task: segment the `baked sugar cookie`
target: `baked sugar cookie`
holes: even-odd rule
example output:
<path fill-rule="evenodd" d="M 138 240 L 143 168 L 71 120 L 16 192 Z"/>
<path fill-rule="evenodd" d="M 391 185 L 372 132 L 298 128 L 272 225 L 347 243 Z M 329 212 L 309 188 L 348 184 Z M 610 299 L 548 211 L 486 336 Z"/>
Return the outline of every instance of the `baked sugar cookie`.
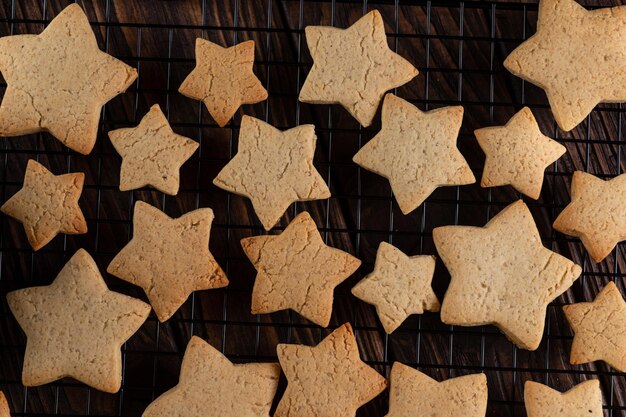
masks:
<path fill-rule="evenodd" d="M 358 151 L 352 160 L 357 164 L 388 179 L 397 202 L 402 212 L 407 214 L 416 209 L 437 187 L 470 184 L 475 182 L 475 178 L 470 168 L 456 146 L 457 139 L 463 116 L 463 107 L 459 106 L 441 108 L 424 113 L 408 102 L 392 94 L 387 94 L 383 103 L 381 131 Z"/>
<path fill-rule="evenodd" d="M 330 198 L 330 190 L 313 164 L 316 139 L 313 125 L 303 125 L 285 131 L 281 131 L 258 119 L 243 115 L 237 153 L 219 173 L 212 183 L 224 190 L 250 198 L 255 211 L 265 229 L 270 230 L 279 220 L 287 209 L 294 202 Z"/>
<path fill-rule="evenodd" d="M 478 129 L 474 132 L 478 142 L 486 156 L 486 160 L 481 182 L 481 187 L 495 187 L 505 185 L 511 185 L 518 191 L 534 199 L 539 198 L 543 182 L 545 169 L 559 158 L 566 152 L 566 148 L 557 142 L 542 134 L 532 112 L 528 107 L 524 107 L 509 120 L 505 126 L 497 126 Z"/>
<path fill-rule="evenodd" d="M 575 171 L 572 177 L 571 190 L 571 202 L 559 215 L 553 225 L 554 229 L 568 235 L 580 238 L 593 260 L 599 262 L 609 255 L 618 243 L 626 239 L 626 173 L 608 180 L 604 180 L 582 171 Z"/>
<path fill-rule="evenodd" d="M 8 403 L 6 398 L 3 392 L 1 390 L 0 392 L 0 417 L 10 417 L 10 411 Z"/>
<path fill-rule="evenodd" d="M 338 417 L 355 416 L 357 409 L 384 391 L 387 386 L 386 379 L 360 360 L 357 343 L 350 324 L 346 323 L 339 327 L 314 347 L 290 344 L 279 344 L 277 348 L 278 359 L 288 382 L 286 390 L 277 407 L 274 417 Z"/>
<path fill-rule="evenodd" d="M 142 417 L 179 417 L 230 416 L 268 417 L 270 408 L 277 389 L 281 366 L 275 363 L 263 363 L 233 364 L 219 351 L 198 337 L 193 336 L 187 346 L 181 367 L 179 383 L 152 402 L 143 413 Z"/>
<path fill-rule="evenodd" d="M 526 381 L 524 389 L 524 400 L 528 417 L 604 417 L 602 406 L 602 395 L 598 380 L 587 380 L 575 386 L 567 392 L 562 393 L 542 384 L 531 381 Z"/>
<path fill-rule="evenodd" d="M 439 382 L 431 378 L 425 374 L 398 362 L 394 362 L 391 370 L 390 381 L 389 411 L 386 417 L 416 417 L 420 416 L 439 417 L 485 417 L 486 413 L 488 393 L 487 386 L 487 379 L 485 374 L 475 374 L 462 376 Z"/>
<path fill-rule="evenodd" d="M 325 245 L 314 221 L 306 211 L 297 215 L 280 235 L 264 235 L 241 239 L 241 244 L 246 255 L 257 270 L 252 296 L 252 314 L 263 314 L 288 309 L 292 309 L 319 326 L 327 327 L 331 318 L 334 288 L 354 273 L 361 263 L 358 259 L 343 251 Z"/>
<path fill-rule="evenodd" d="M 137 127 L 118 129 L 108 133 L 111 143 L 122 158 L 120 178 L 120 191 L 126 191 L 136 189 L 149 185 L 167 194 L 176 195 L 179 189 L 180 167 L 188 160 L 198 147 L 198 143 L 186 137 L 174 133 L 158 104 L 151 107 L 150 111 L 144 116 Z"/>
<path fill-rule="evenodd" d="M 504 62 L 504 66 L 515 75 L 544 89 L 556 121 L 561 129 L 570 131 L 586 118 L 597 104 L 603 102 L 626 102 L 626 15 L 626 6 L 619 6 L 588 11 L 574 0 L 540 0 L 539 5 L 537 32 L 513 51 Z"/>
<path fill-rule="evenodd" d="M 609 282 L 597 296 L 593 302 L 584 302 L 564 306 L 563 310 L 567 319 L 575 334 L 573 341 L 570 358 L 570 363 L 576 365 L 600 360 L 604 361 L 614 368 L 621 372 L 626 372 L 626 303 L 617 287 L 613 282 Z"/>
<path fill-rule="evenodd" d="M 150 311 L 150 306 L 140 300 L 108 290 L 95 262 L 86 251 L 80 248 L 63 268 L 51 285 L 21 289 L 7 294 L 8 305 L 27 337 L 27 342 L 21 382 L 26 386 L 38 386 L 66 377 L 72 377 L 94 388 L 105 392 L 114 393 L 120 389 L 122 376 L 122 365 L 121 346 L 142 326 Z"/>
<path fill-rule="evenodd" d="M 195 47 L 196 57 L 196 66 L 183 82 L 178 90 L 181 94 L 194 99 L 203 101 L 209 112 L 220 127 L 225 126 L 242 104 L 253 104 L 265 100 L 268 96 L 267 92 L 253 72 L 255 41 L 247 41 L 228 48 L 223 47 L 202 38 L 197 38 Z"/>
<path fill-rule="evenodd" d="M 101 110 L 105 103 L 126 90 L 137 77 L 137 71 L 99 49 L 88 19 L 78 4 L 71 4 L 52 20 L 40 35 L 17 35 L 0 38 L 0 71 L 6 80 L 7 88 L 0 106 L 0 136 L 18 136 L 47 130 L 67 147 L 82 154 L 90 154 L 96 140 Z"/>
<path fill-rule="evenodd" d="M 501 211 L 483 227 L 457 226 L 436 227 L 433 231 L 433 238 L 440 256 L 450 273 L 451 281 L 444 298 L 441 311 L 441 320 L 447 324 L 473 326 L 494 324 L 518 347 L 529 350 L 537 350 L 543 335 L 547 305 L 568 289 L 581 273 L 581 267 L 562 256 L 544 247 L 529 209 L 520 199 Z"/>
<path fill-rule="evenodd" d="M 189 212 L 178 218 L 171 218 L 155 207 L 141 201 L 137 201 L 134 208 L 133 229 L 133 238 L 113 259 L 107 269 L 110 274 L 143 288 L 159 320 L 163 322 L 169 319 L 180 307 L 193 291 L 224 287 L 228 285 L 227 277 L 209 250 L 209 241 L 211 226 L 214 216 L 211 208 L 203 208 Z"/>
<path fill-rule="evenodd" d="M 401 86 L 417 76 L 418 71 L 413 65 L 389 48 L 382 18 L 378 10 L 372 10 L 347 29 L 322 26 L 306 26 L 305 31 L 307 43 L 314 63 L 299 94 L 299 100 L 306 103 L 319 104 L 340 104 L 365 127 L 370 125 L 377 111 L 380 102 L 386 91 Z"/>
<path fill-rule="evenodd" d="M 84 173 L 72 173 L 55 176 L 42 165 L 34 160 L 28 160 L 23 187 L 0 207 L 0 211 L 14 218 L 22 223 L 29 242 L 35 251 L 40 249 L 52 240 L 58 233 L 73 234 L 83 234 L 87 232 L 87 224 L 78 203 L 83 188 L 84 178 Z"/>
<path fill-rule="evenodd" d="M 439 311 L 440 305 L 438 300 L 431 287 L 431 282 L 435 268 L 435 257 L 426 255 L 409 257 L 392 245 L 381 241 L 377 254 L 374 270 L 353 287 L 351 291 L 356 297 L 370 304 L 375 305 L 378 316 L 386 332 L 390 334 L 411 314 L 421 314 L 425 311 Z"/>

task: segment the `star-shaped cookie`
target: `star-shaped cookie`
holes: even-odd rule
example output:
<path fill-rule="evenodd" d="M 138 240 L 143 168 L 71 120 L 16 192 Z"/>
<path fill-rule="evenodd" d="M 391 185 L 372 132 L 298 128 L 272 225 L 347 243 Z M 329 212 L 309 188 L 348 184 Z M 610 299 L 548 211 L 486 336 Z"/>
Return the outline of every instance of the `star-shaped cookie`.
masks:
<path fill-rule="evenodd" d="M 56 176 L 34 160 L 28 160 L 23 187 L 0 207 L 3 213 L 14 218 L 22 223 L 29 242 L 35 251 L 40 249 L 52 240 L 58 233 L 73 234 L 83 234 L 87 232 L 87 224 L 78 203 L 82 191 L 84 180 L 84 173 L 70 173 Z"/>
<path fill-rule="evenodd" d="M 438 253 L 452 276 L 442 304 L 441 319 L 445 324 L 471 326 L 494 324 L 518 347 L 534 351 L 539 345 L 543 334 L 547 305 L 568 289 L 581 273 L 581 267 L 562 256 L 544 247 L 529 209 L 520 199 L 501 211 L 484 227 L 456 226 L 437 227 L 433 231 L 433 237 Z"/>
<path fill-rule="evenodd" d="M 389 411 L 386 417 L 407 417 L 411 416 L 448 417 L 454 416 L 475 417 L 485 417 L 486 413 L 488 393 L 487 386 L 487 380 L 485 374 L 472 374 L 446 380 L 442 382 L 438 382 L 425 374 L 398 362 L 394 362 L 391 372 L 390 379 Z"/>
<path fill-rule="evenodd" d="M 545 169 L 566 152 L 566 148 L 557 142 L 542 134 L 532 112 L 528 107 L 524 107 L 509 120 L 505 126 L 497 126 L 478 129 L 474 132 L 478 142 L 486 156 L 485 165 L 481 182 L 481 187 L 495 187 L 505 185 L 511 185 L 518 191 L 534 199 L 539 198 L 543 182 Z"/>
<path fill-rule="evenodd" d="M 294 202 L 330 198 L 330 191 L 319 173 L 313 165 L 316 137 L 313 125 L 302 125 L 285 131 L 281 131 L 258 119 L 243 115 L 237 153 L 219 173 L 212 183 L 224 190 L 250 198 L 255 211 L 265 229 L 270 230 L 279 220 L 288 207 Z"/>
<path fill-rule="evenodd" d="M 547 386 L 533 381 L 526 381 L 524 389 L 524 399 L 527 415 L 529 417 L 603 417 L 602 396 L 598 380 L 587 380 L 575 386 L 566 392 L 562 393 Z"/>
<path fill-rule="evenodd" d="M 564 306 L 563 310 L 567 319 L 575 334 L 574 336 L 570 358 L 570 363 L 576 365 L 600 360 L 604 361 L 614 368 L 621 372 L 626 372 L 626 304 L 614 282 L 609 282 L 597 296 L 593 302 L 584 302 Z"/>
<path fill-rule="evenodd" d="M 383 241 L 379 246 L 373 272 L 368 275 L 353 287 L 351 291 L 356 297 L 370 304 L 375 305 L 378 316 L 386 332 L 391 334 L 410 314 L 421 314 L 425 311 L 439 311 L 440 304 L 431 287 L 431 282 L 435 267 L 435 258 L 431 256 L 415 256 L 409 257 L 397 248 Z"/>
<path fill-rule="evenodd" d="M 150 111 L 144 116 L 137 127 L 118 129 L 108 133 L 111 143 L 122 158 L 120 178 L 120 191 L 126 191 L 136 189 L 149 185 L 167 194 L 176 195 L 179 189 L 180 167 L 188 160 L 198 147 L 198 143 L 188 138 L 173 132 L 158 104 L 151 107 Z"/>
<path fill-rule="evenodd" d="M 196 57 L 196 66 L 183 82 L 178 90 L 181 94 L 194 99 L 203 101 L 211 115 L 220 127 L 225 126 L 242 104 L 253 104 L 265 100 L 268 96 L 267 92 L 253 72 L 255 41 L 247 41 L 228 48 L 223 47 L 201 38 L 197 38 L 195 47 Z"/>
<path fill-rule="evenodd" d="M 137 201 L 134 208 L 133 229 L 133 239 L 113 258 L 106 271 L 117 277 L 143 288 L 159 320 L 163 322 L 170 318 L 194 291 L 224 287 L 228 285 L 228 279 L 208 249 L 211 225 L 214 217 L 213 212 L 209 207 L 191 211 L 176 219 L 171 218 L 155 207 L 141 201 Z"/>
<path fill-rule="evenodd" d="M 544 89 L 548 98 L 554 117 L 561 129 L 569 131 L 581 123 L 599 102 L 626 102 L 626 11 L 626 7 L 621 6 L 588 11 L 573 0 L 542 0 L 539 4 L 537 32 L 513 51 L 504 62 L 504 66 L 512 73 Z"/>
<path fill-rule="evenodd" d="M 24 386 L 38 386 L 66 377 L 71 377 L 101 391 L 115 393 L 121 387 L 122 367 L 121 346 L 141 327 L 150 312 L 150 306 L 140 300 L 108 290 L 95 262 L 85 250 L 79 249 L 63 268 L 51 285 L 39 287 L 32 287 L 7 293 L 8 305 L 27 337 L 22 377 Z"/>
<path fill-rule="evenodd" d="M 618 243 L 626 239 L 626 173 L 608 180 L 603 180 L 585 172 L 577 171 L 572 175 L 571 192 L 571 202 L 559 215 L 553 225 L 554 229 L 571 236 L 579 237 L 593 260 L 599 262 L 609 255 Z"/>
<path fill-rule="evenodd" d="M 277 349 L 278 359 L 288 382 L 286 390 L 277 407 L 274 417 L 296 416 L 301 417 L 336 417 L 355 416 L 357 409 L 385 390 L 388 382 L 377 372 L 360 360 L 357 343 L 350 324 L 344 323 L 314 347 L 290 344 L 278 344 Z"/>
<path fill-rule="evenodd" d="M 270 313 L 286 309 L 292 309 L 309 320 L 323 327 L 329 326 L 332 310 L 334 288 L 356 271 L 361 264 L 360 260 L 345 252 L 325 245 L 311 216 L 305 211 L 296 216 L 280 235 L 264 235 L 241 239 L 241 244 L 246 255 L 257 269 L 257 274 L 253 289 L 251 313 L 256 314 Z"/>
<path fill-rule="evenodd" d="M 64 9 L 46 28 L 40 35 L 17 35 L 0 38 L 0 69 L 7 83 L 7 88 L 0 106 L 0 136 L 14 136 L 47 131 L 72 150 L 89 155 L 95 143 L 102 106 L 117 95 L 125 91 L 137 77 L 137 71 L 99 49 L 93 32 L 86 16 L 78 4 L 72 4 Z"/>
<path fill-rule="evenodd" d="M 186 417 L 221 416 L 236 416 L 257 417 L 268 416 L 277 387 L 280 374 L 280 366 L 275 363 L 263 363 L 233 364 L 219 351 L 198 337 L 193 336 L 187 346 L 183 360 L 178 385 L 161 395 L 147 407 L 142 417 L 169 417 L 181 415 L 182 409 Z"/>
<path fill-rule="evenodd" d="M 377 10 L 372 10 L 347 29 L 322 26 L 306 26 L 305 31 L 307 43 L 314 63 L 299 94 L 299 100 L 306 103 L 319 104 L 340 104 L 365 127 L 370 125 L 377 111 L 380 102 L 386 91 L 403 85 L 418 75 L 418 70 L 409 62 L 389 49 L 383 19 Z"/>
<path fill-rule="evenodd" d="M 475 183 L 474 175 L 456 145 L 457 138 L 463 117 L 463 107 L 459 106 L 441 108 L 424 113 L 408 102 L 392 94 L 386 94 L 382 110 L 382 130 L 358 151 L 352 160 L 357 164 L 388 179 L 397 202 L 403 213 L 407 214 L 417 208 L 437 187 Z"/>

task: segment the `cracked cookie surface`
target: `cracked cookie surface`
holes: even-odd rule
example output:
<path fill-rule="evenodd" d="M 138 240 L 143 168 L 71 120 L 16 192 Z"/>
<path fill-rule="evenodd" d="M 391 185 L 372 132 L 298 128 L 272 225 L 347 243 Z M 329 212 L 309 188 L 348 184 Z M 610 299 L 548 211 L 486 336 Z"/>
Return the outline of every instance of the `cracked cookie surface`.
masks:
<path fill-rule="evenodd" d="M 602 102 L 626 102 L 626 6 L 619 6 L 588 11 L 574 0 L 541 0 L 539 6 L 537 32 L 513 51 L 504 61 L 504 65 L 511 73 L 544 89 L 548 98 L 554 117 L 561 129 L 568 131 L 572 130 L 588 116 L 596 105 Z"/>
<path fill-rule="evenodd" d="M 529 350 L 537 350 L 543 335 L 547 305 L 568 289 L 579 276 L 582 270 L 580 266 L 543 246 L 536 225 L 528 208 L 522 201 L 518 200 L 501 211 L 483 227 L 457 226 L 436 227 L 433 231 L 433 238 L 438 252 L 451 276 L 451 281 L 443 300 L 441 314 L 442 321 L 447 324 L 470 326 L 494 324 L 518 347 Z"/>
<path fill-rule="evenodd" d="M 356 410 L 386 389 L 387 385 L 386 379 L 360 359 L 357 343 L 350 324 L 344 323 L 314 347 L 294 344 L 279 344 L 277 348 L 278 359 L 288 382 L 286 390 L 277 407 L 274 417 L 338 417 L 355 416 Z"/>
<path fill-rule="evenodd" d="M 14 218 L 22 223 L 29 242 L 34 250 L 38 250 L 51 241 L 58 233 L 73 234 L 83 234 L 87 232 L 87 224 L 78 203 L 83 188 L 84 178 L 84 173 L 72 173 L 55 176 L 43 166 L 34 160 L 29 160 L 24 179 L 23 187 L 0 207 L 0 211 Z"/>
<path fill-rule="evenodd" d="M 207 416 L 207 410 L 214 416 L 268 417 L 271 405 L 278 386 L 280 367 L 278 363 L 260 363 L 234 364 L 219 351 L 197 336 L 193 336 L 186 348 L 180 372 L 180 379 L 177 385 L 154 400 L 145 410 L 142 417 L 200 417 Z"/>
<path fill-rule="evenodd" d="M 292 309 L 309 320 L 323 327 L 329 326 L 333 303 L 334 288 L 349 277 L 361 264 L 360 260 L 345 252 L 325 245 L 315 223 L 306 211 L 297 215 L 280 235 L 264 235 L 241 239 L 241 244 L 246 255 L 258 271 L 253 288 L 251 313 L 262 314 L 288 309 Z"/>
<path fill-rule="evenodd" d="M 209 250 L 209 242 L 211 226 L 214 216 L 211 208 L 202 208 L 189 212 L 178 218 L 173 219 L 155 207 L 141 201 L 137 201 L 134 208 L 133 229 L 133 236 L 129 243 L 116 255 L 107 268 L 107 272 L 126 281 L 143 288 L 159 320 L 163 322 L 170 318 L 194 291 L 225 287 L 229 284 L 227 277 Z"/>
<path fill-rule="evenodd" d="M 382 18 L 378 10 L 372 10 L 347 29 L 322 26 L 306 26 L 305 31 L 307 43 L 314 63 L 299 94 L 299 100 L 306 103 L 319 104 L 340 104 L 365 127 L 370 125 L 377 111 L 380 102 L 386 91 L 403 85 L 418 75 L 418 71 L 412 64 L 389 48 Z"/>
<path fill-rule="evenodd" d="M 431 283 L 435 268 L 435 257 L 426 255 L 409 257 L 392 245 L 382 241 L 377 252 L 374 270 L 354 286 L 351 291 L 356 297 L 370 304 L 375 305 L 378 316 L 386 332 L 391 334 L 410 314 L 421 314 L 425 311 L 439 311 L 440 304 L 431 287 Z"/>
<path fill-rule="evenodd" d="M 565 234 L 580 238 L 583 244 L 593 260 L 599 262 L 608 256 L 618 243 L 626 239 L 626 173 L 608 180 L 602 179 L 581 171 L 575 171 L 572 177 L 571 190 L 571 201 L 559 215 L 553 225 L 554 229 Z"/>
<path fill-rule="evenodd" d="M 287 209 L 294 202 L 330 198 L 330 190 L 312 163 L 317 139 L 312 125 L 302 125 L 285 131 L 281 131 L 258 119 L 243 115 L 239 137 L 238 152 L 218 174 L 212 183 L 225 190 L 249 198 L 258 217 L 266 230 L 270 230 L 279 220 Z"/>
<path fill-rule="evenodd" d="M 524 388 L 524 401 L 528 417 L 604 417 L 602 398 L 602 394 L 598 380 L 587 380 L 575 386 L 566 392 L 562 393 L 547 386 L 533 381 L 526 381 Z"/>
<path fill-rule="evenodd" d="M 486 413 L 488 396 L 487 381 L 485 374 L 476 374 L 466 375 L 438 382 L 422 372 L 398 362 L 394 362 L 391 371 L 390 380 L 389 411 L 386 417 L 414 417 L 418 416 L 441 417 L 459 416 L 470 417 L 485 417 Z"/>
<path fill-rule="evenodd" d="M 478 142 L 486 157 L 481 183 L 481 187 L 495 187 L 505 185 L 511 185 L 518 191 L 534 199 L 539 198 L 543 182 L 545 169 L 559 158 L 566 152 L 566 148 L 552 139 L 542 134 L 532 112 L 527 106 L 517 113 L 503 126 L 495 126 L 478 129 L 474 132 Z"/>
<path fill-rule="evenodd" d="M 72 4 L 64 9 L 39 35 L 17 35 L 0 38 L 0 69 L 7 83 L 7 88 L 0 106 L 0 136 L 17 136 L 43 131 L 48 131 L 70 149 L 83 154 L 89 154 L 95 144 L 102 105 L 127 89 L 137 77 L 137 71 L 129 66 L 100 50 L 86 16 L 78 4 Z"/>
<path fill-rule="evenodd" d="M 104 392 L 115 393 L 120 389 L 122 376 L 122 363 L 121 346 L 142 326 L 150 311 L 150 306 L 140 300 L 108 290 L 94 260 L 85 250 L 79 249 L 63 268 L 51 285 L 17 290 L 7 294 L 8 305 L 27 337 L 27 341 L 21 382 L 26 386 L 39 386 L 68 376 Z"/>
<path fill-rule="evenodd" d="M 388 179 L 395 198 L 402 212 L 406 214 L 414 210 L 437 188 L 443 186 L 474 184 L 475 178 L 469 166 L 456 146 L 457 139 L 463 116 L 463 107 L 459 106 L 439 108 L 428 112 L 423 112 L 408 102 L 392 94 L 386 94 L 382 111 L 382 130 L 359 150 L 353 158 L 354 162 L 364 168 Z"/>
<path fill-rule="evenodd" d="M 621 372 L 626 372 L 626 304 L 617 287 L 613 282 L 609 282 L 597 296 L 593 302 L 585 302 L 567 305 L 563 306 L 563 310 L 568 321 L 574 332 L 574 336 L 569 363 L 576 365 L 601 360 Z"/>
<path fill-rule="evenodd" d="M 142 119 L 137 127 L 118 129 L 108 133 L 111 143 L 122 158 L 120 178 L 120 191 L 126 191 L 136 189 L 149 185 L 167 194 L 176 195 L 179 189 L 180 167 L 188 160 L 198 147 L 198 143 L 188 138 L 173 132 L 165 116 L 158 105 L 154 105 Z"/>
<path fill-rule="evenodd" d="M 242 104 L 253 104 L 265 100 L 268 96 L 267 92 L 253 72 L 255 41 L 246 41 L 231 47 L 226 48 L 201 38 L 197 38 L 195 47 L 196 57 L 196 66 L 179 87 L 179 92 L 188 97 L 203 101 L 209 112 L 220 127 L 225 126 Z"/>

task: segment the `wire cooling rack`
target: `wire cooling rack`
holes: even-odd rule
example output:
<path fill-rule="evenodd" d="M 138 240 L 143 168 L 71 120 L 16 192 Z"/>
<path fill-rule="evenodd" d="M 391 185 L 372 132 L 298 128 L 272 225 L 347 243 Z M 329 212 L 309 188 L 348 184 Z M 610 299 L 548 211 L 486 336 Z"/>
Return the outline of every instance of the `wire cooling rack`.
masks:
<path fill-rule="evenodd" d="M 127 93 L 112 101 L 104 108 L 98 142 L 92 155 L 81 156 L 67 150 L 46 133 L 1 140 L 0 191 L 3 202 L 20 188 L 28 158 L 37 159 L 56 173 L 85 171 L 85 186 L 80 203 L 88 222 L 89 234 L 60 237 L 33 254 L 17 221 L 0 217 L 0 386 L 7 395 L 14 416 L 65 415 L 139 416 L 152 399 L 176 384 L 184 347 L 193 333 L 204 338 L 235 362 L 276 361 L 275 347 L 278 342 L 315 344 L 331 330 L 320 329 L 290 311 L 254 317 L 249 312 L 254 271 L 239 247 L 240 238 L 264 233 L 247 200 L 212 187 L 211 180 L 236 151 L 239 122 L 244 111 L 283 129 L 306 123 L 315 123 L 318 140 L 315 162 L 334 194 L 328 201 L 294 204 L 280 223 L 279 229 L 301 210 L 310 211 L 327 243 L 355 254 L 365 262 L 357 274 L 337 288 L 331 328 L 349 320 L 353 324 L 363 359 L 385 375 L 395 360 L 409 364 L 438 379 L 485 371 L 489 387 L 488 416 L 524 416 L 523 383 L 530 378 L 564 391 L 584 379 L 600 379 L 606 416 L 626 416 L 625 376 L 601 363 L 570 367 L 567 360 L 572 336 L 559 307 L 565 303 L 592 299 L 607 281 L 615 281 L 624 294 L 626 246 L 621 244 L 602 264 L 592 264 L 579 241 L 554 232 L 549 225 L 569 200 L 570 173 L 579 168 L 605 178 L 620 174 L 626 165 L 623 105 L 600 105 L 579 127 L 568 133 L 557 130 L 543 92 L 506 72 L 501 63 L 511 50 L 536 30 L 537 6 L 535 1 L 355 1 L 254 0 L 138 1 L 97 0 L 80 2 L 89 17 L 101 48 L 139 69 L 139 77 Z M 411 215 L 401 215 L 385 180 L 354 165 L 350 158 L 380 129 L 379 118 L 371 128 L 361 128 L 340 106 L 315 106 L 298 103 L 297 96 L 312 62 L 302 31 L 306 25 L 320 24 L 346 27 L 374 7 L 384 16 L 390 46 L 417 66 L 420 76 L 395 92 L 423 109 L 462 104 L 466 111 L 458 145 L 479 179 L 484 159 L 471 132 L 476 128 L 504 123 L 523 105 L 532 109 L 544 133 L 558 139 L 569 152 L 547 170 L 542 196 L 538 201 L 527 200 L 546 245 L 584 266 L 582 278 L 548 308 L 545 338 L 536 352 L 519 351 L 492 326 L 466 328 L 441 324 L 437 313 L 411 317 L 392 335 L 386 336 L 372 308 L 351 297 L 348 290 L 372 268 L 379 241 L 390 241 L 408 254 L 436 254 L 431 235 L 432 227 L 449 224 L 483 225 L 503 207 L 521 197 L 511 188 L 482 189 L 477 185 L 439 189 Z M 76 249 L 82 246 L 92 254 L 103 272 L 111 259 L 131 238 L 132 205 L 137 200 L 147 201 L 174 217 L 198 207 L 212 207 L 216 214 L 210 246 L 232 282 L 227 289 L 196 292 L 169 321 L 160 325 L 153 315 L 122 349 L 124 368 L 122 388 L 117 395 L 104 394 L 67 379 L 35 388 L 24 388 L 20 382 L 25 338 L 4 301 L 5 292 L 28 286 L 49 284 Z M 176 132 L 200 141 L 200 150 L 183 166 L 180 193 L 174 198 L 148 189 L 123 193 L 118 190 L 120 160 L 107 138 L 106 131 L 136 124 L 154 102 L 162 106 Z M 252 38 L 257 43 L 255 71 L 270 93 L 266 102 L 244 107 L 223 130 L 217 127 L 201 104 L 177 94 L 177 88 L 194 66 L 194 39 L 200 36 L 226 46 Z M 0 0 L 0 36 L 39 32 L 69 1 Z M 383 416 L 387 410 L 386 392 L 358 411 L 362 416 Z M 139 289 L 105 274 L 110 288 L 145 300 Z M 440 263 L 433 284 L 441 298 L 450 278 Z M 587 7 L 618 5 L 622 1 L 587 1 Z M 282 380 L 277 399 L 285 388 Z"/>

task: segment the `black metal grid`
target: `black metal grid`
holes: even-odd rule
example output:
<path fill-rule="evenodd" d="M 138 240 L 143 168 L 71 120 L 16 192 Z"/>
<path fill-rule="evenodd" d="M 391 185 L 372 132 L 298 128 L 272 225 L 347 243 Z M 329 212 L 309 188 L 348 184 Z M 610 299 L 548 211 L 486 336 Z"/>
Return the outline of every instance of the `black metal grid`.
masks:
<path fill-rule="evenodd" d="M 89 233 L 81 236 L 61 236 L 36 254 L 31 251 L 16 221 L 0 218 L 0 291 L 49 283 L 78 246 L 91 252 L 103 272 L 110 260 L 131 237 L 132 202 L 140 198 L 175 216 L 199 207 L 212 206 L 216 214 L 210 246 L 232 282 L 227 289 L 196 292 L 172 319 L 161 325 L 153 315 L 123 348 L 124 376 L 121 391 L 115 395 L 99 393 L 69 379 L 28 390 L 19 384 L 25 338 L 2 300 L 0 311 L 0 382 L 15 416 L 62 415 L 138 416 L 154 397 L 176 384 L 182 353 L 191 334 L 199 334 L 236 362 L 275 361 L 275 342 L 315 343 L 329 333 L 288 312 L 253 317 L 248 311 L 254 272 L 239 247 L 239 238 L 264 232 L 245 199 L 222 192 L 211 185 L 212 178 L 236 151 L 239 121 L 243 112 L 263 119 L 283 129 L 304 123 L 315 123 L 318 140 L 315 162 L 334 194 L 328 201 L 295 204 L 280 224 L 283 228 L 298 211 L 310 210 L 328 244 L 350 251 L 365 262 L 357 274 L 338 288 L 331 327 L 349 320 L 354 326 L 364 359 L 385 374 L 394 360 L 406 363 L 440 379 L 484 370 L 489 380 L 489 416 L 523 416 L 523 382 L 530 378 L 563 390 L 584 379 L 600 378 L 607 416 L 626 416 L 625 376 L 601 363 L 573 367 L 567 363 L 571 336 L 560 309 L 561 304 L 592 299 L 602 286 L 612 279 L 624 293 L 625 256 L 622 244 L 602 264 L 592 264 L 579 241 L 552 232 L 550 224 L 568 200 L 569 176 L 578 168 L 606 178 L 623 173 L 624 106 L 602 104 L 578 128 L 567 134 L 556 129 L 543 92 L 505 72 L 501 63 L 509 51 L 535 31 L 537 2 L 419 1 L 365 1 L 251 0 L 161 2 L 82 1 L 102 49 L 138 68 L 139 78 L 127 93 L 105 106 L 98 143 L 92 155 L 85 157 L 72 153 L 45 134 L 0 141 L 3 165 L 0 174 L 2 202 L 20 188 L 27 158 L 37 158 L 56 173 L 84 170 L 86 179 L 81 205 L 88 220 Z M 298 103 L 297 96 L 311 63 L 303 33 L 305 25 L 327 24 L 345 27 L 372 7 L 381 10 L 391 46 L 417 66 L 421 75 L 396 93 L 424 109 L 463 104 L 466 114 L 458 145 L 479 179 L 483 158 L 471 134 L 474 128 L 503 123 L 525 104 L 531 107 L 543 130 L 566 145 L 569 152 L 547 171 L 541 200 L 535 202 L 527 199 L 546 245 L 583 265 L 583 277 L 549 308 L 544 341 L 535 353 L 516 349 L 493 326 L 466 328 L 443 325 L 435 313 L 411 317 L 390 337 L 384 334 L 372 308 L 349 296 L 349 288 L 371 270 L 378 242 L 387 240 L 410 254 L 436 254 L 431 235 L 432 227 L 445 224 L 482 224 L 520 195 L 508 187 L 483 190 L 477 185 L 438 189 L 424 205 L 406 217 L 399 212 L 385 180 L 355 166 L 350 157 L 378 131 L 380 122 L 363 129 L 338 106 L 314 106 Z M 124 194 L 117 191 L 119 160 L 105 135 L 108 130 L 136 124 L 154 101 L 161 104 L 175 131 L 200 141 L 200 149 L 183 168 L 179 197 L 174 198 L 147 189 Z M 198 35 L 228 45 L 252 38 L 258 43 L 255 70 L 271 95 L 264 103 L 244 107 L 227 127 L 219 130 L 201 104 L 178 95 L 177 87 L 193 66 L 193 40 Z M 0 0 L 0 36 L 38 32 L 69 2 L 62 0 Z M 386 393 L 359 410 L 362 415 L 383 416 L 387 411 Z M 106 275 L 110 288 L 145 299 L 138 289 Z M 444 268 L 438 264 L 434 285 L 441 297 L 449 279 Z M 587 2 L 587 6 L 622 4 L 621 1 Z"/>

